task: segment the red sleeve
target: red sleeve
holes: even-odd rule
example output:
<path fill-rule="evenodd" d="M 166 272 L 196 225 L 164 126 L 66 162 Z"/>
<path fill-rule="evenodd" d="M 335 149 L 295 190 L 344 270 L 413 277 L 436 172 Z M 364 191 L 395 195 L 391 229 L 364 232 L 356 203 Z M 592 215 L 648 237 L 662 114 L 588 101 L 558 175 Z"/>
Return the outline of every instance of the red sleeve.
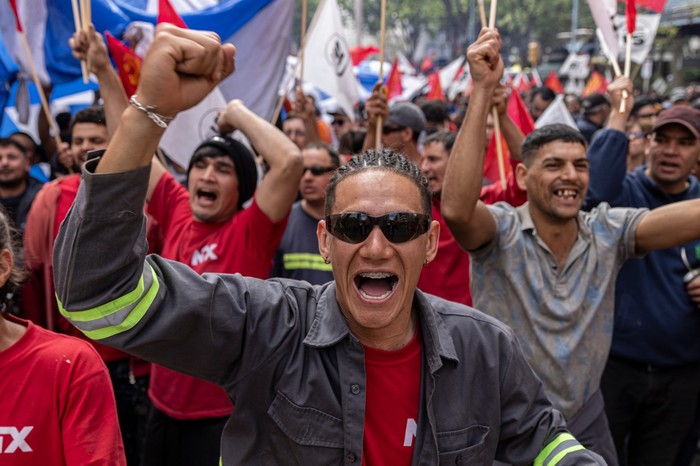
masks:
<path fill-rule="evenodd" d="M 516 180 L 515 173 L 519 161 L 511 159 L 511 164 L 512 170 L 509 171 L 506 177 L 506 190 L 502 189 L 499 181 L 483 187 L 479 198 L 486 204 L 494 204 L 501 201 L 506 202 L 515 207 L 517 207 L 527 202 L 527 193 L 518 187 Z"/>
<path fill-rule="evenodd" d="M 163 234 L 164 238 L 172 228 L 184 219 L 188 220 L 192 215 L 189 209 L 189 195 L 187 190 L 174 179 L 170 173 L 165 172 L 156 186 L 149 201 L 146 206 L 147 213 L 151 215 L 156 221 Z"/>
<path fill-rule="evenodd" d="M 241 264 L 241 268 L 235 271 L 245 275 L 263 279 L 269 276 L 275 254 L 285 230 L 288 221 L 289 213 L 279 221 L 273 223 L 254 201 L 251 205 L 239 213 L 242 224 L 241 232 L 245 234 L 245 250 L 247 254 L 255 254 L 259 263 L 254 264 L 249 262 Z"/>
<path fill-rule="evenodd" d="M 108 372 L 95 350 L 87 346 L 76 355 L 70 379 L 64 388 L 61 427 L 66 462 L 66 466 L 126 466 L 126 460 L 117 416 L 115 399 Z"/>

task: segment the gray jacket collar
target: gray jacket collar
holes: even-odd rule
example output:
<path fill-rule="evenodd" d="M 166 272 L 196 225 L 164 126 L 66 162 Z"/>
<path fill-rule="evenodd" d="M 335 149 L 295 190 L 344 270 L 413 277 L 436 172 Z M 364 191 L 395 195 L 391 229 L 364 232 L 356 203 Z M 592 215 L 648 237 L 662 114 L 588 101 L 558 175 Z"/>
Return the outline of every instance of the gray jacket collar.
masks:
<path fill-rule="evenodd" d="M 424 355 L 431 373 L 437 371 L 443 364 L 443 358 L 459 363 L 454 343 L 441 316 L 437 313 L 426 296 L 417 289 L 414 296 L 414 304 L 420 317 Z M 337 344 L 351 333 L 336 301 L 336 289 L 334 281 L 321 287 L 316 287 L 318 299 L 315 315 L 303 343 L 309 346 L 319 348 L 328 347 Z"/>

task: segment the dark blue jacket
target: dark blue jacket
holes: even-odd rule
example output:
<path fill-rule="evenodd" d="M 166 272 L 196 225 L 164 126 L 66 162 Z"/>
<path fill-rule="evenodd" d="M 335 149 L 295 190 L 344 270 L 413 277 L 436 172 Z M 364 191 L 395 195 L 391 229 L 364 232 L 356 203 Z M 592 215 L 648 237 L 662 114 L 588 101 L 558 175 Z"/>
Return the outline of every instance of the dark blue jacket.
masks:
<path fill-rule="evenodd" d="M 615 321 L 611 355 L 642 363 L 671 367 L 700 361 L 700 311 L 688 296 L 683 278 L 688 271 L 681 258 L 681 246 L 652 252 L 640 259 L 631 259 L 624 264 L 618 276 L 616 287 Z M 605 129 L 595 136 L 588 151 L 590 166 L 590 184 L 585 208 L 589 209 L 604 201 L 614 206 L 655 208 L 671 203 L 700 197 L 700 185 L 695 177 L 690 177 L 688 188 L 680 194 L 670 195 L 662 191 L 651 178 L 645 174 L 646 167 L 640 167 L 632 173 L 626 173 L 628 137 L 620 131 Z M 691 268 L 700 267 L 700 241 L 694 241 L 684 245 Z"/>

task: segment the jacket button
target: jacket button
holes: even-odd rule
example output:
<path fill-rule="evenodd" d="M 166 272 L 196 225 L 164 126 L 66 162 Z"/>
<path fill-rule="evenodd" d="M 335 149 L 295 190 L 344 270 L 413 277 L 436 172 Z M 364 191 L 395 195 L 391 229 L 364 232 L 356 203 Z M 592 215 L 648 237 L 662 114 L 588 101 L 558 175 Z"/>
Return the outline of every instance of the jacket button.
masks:
<path fill-rule="evenodd" d="M 354 395 L 358 395 L 360 392 L 360 385 L 358 384 L 352 384 L 351 387 L 351 393 Z"/>
<path fill-rule="evenodd" d="M 458 466 L 463 464 L 463 459 L 461 455 L 458 455 L 455 459 L 455 464 L 458 465 Z"/>
<path fill-rule="evenodd" d="M 356 461 L 356 457 L 354 453 L 350 452 L 346 454 L 346 462 L 353 463 Z"/>

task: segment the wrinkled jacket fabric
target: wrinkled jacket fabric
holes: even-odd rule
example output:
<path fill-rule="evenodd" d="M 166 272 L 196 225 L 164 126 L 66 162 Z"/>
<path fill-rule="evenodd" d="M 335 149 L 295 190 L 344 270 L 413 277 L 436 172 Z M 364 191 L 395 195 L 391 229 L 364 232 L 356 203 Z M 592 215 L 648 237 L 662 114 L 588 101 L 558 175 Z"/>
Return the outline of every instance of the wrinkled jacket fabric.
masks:
<path fill-rule="evenodd" d="M 296 465 L 301 464 L 360 464 L 362 456 L 365 397 L 364 351 L 360 342 L 351 333 L 337 305 L 334 282 L 319 286 L 285 279 L 261 280 L 234 275 L 196 274 L 188 266 L 146 254 L 145 227 L 142 210 L 148 175 L 148 168 L 127 173 L 92 175 L 87 172 L 74 206 L 57 239 L 54 258 L 56 287 L 62 313 L 89 336 L 162 365 L 220 384 L 233 399 L 237 408 L 225 428 L 222 440 L 222 464 Z M 423 362 L 420 411 L 412 465 L 460 464 L 491 464 L 494 458 L 514 464 L 530 464 L 539 454 L 546 464 L 573 465 L 605 464 L 597 455 L 586 450 L 566 434 L 563 418 L 548 402 L 539 381 L 525 361 L 510 328 L 473 309 L 415 291 L 414 305 L 421 327 Z M 553 452 L 541 451 L 551 445 Z"/>

